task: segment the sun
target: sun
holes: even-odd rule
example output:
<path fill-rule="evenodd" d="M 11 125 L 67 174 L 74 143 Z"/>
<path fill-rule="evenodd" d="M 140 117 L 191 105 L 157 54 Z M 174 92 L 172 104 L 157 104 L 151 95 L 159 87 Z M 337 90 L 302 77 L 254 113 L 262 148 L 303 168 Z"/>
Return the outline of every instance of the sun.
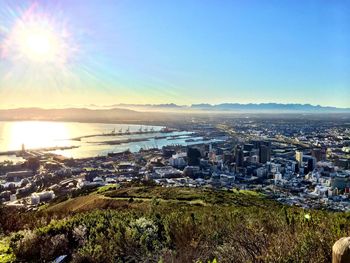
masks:
<path fill-rule="evenodd" d="M 73 48 L 72 48 L 70 36 L 65 26 L 45 15 L 32 12 L 26 12 L 17 21 L 9 32 L 1 47 L 1 53 L 2 57 L 14 61 L 15 63 L 24 62 L 35 65 L 40 64 L 45 64 L 64 65 L 72 54 Z"/>
<path fill-rule="evenodd" d="M 25 37 L 24 42 L 23 51 L 28 57 L 32 57 L 33 59 L 40 58 L 38 59 L 43 59 L 46 57 L 50 57 L 55 51 L 53 47 L 54 47 L 54 43 L 52 43 L 52 37 L 44 33 L 38 32 L 34 32 L 29 34 Z"/>
<path fill-rule="evenodd" d="M 24 28 L 18 32 L 15 40 L 17 41 L 17 51 L 20 56 L 34 62 L 53 62 L 60 57 L 60 53 L 64 56 L 63 52 L 65 52 L 60 39 L 52 32 L 44 28 L 41 28 L 39 23 L 39 25 L 33 25 L 29 27 Z"/>

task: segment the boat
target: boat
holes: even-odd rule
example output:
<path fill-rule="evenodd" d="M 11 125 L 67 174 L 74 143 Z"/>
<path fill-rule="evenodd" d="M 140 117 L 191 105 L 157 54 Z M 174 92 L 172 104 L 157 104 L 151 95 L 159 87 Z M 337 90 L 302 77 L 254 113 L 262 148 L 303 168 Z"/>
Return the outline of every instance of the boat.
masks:
<path fill-rule="evenodd" d="M 176 131 L 176 129 L 165 127 L 161 129 L 160 132 L 164 133 L 168 133 Z"/>

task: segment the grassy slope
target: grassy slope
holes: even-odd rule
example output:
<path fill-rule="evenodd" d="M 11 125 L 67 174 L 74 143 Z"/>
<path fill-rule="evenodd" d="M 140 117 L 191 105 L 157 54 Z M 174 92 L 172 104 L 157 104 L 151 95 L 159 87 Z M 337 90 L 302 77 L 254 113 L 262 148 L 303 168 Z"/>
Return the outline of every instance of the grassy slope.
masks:
<path fill-rule="evenodd" d="M 162 215 L 163 222 L 170 222 L 169 227 L 178 223 L 178 228 L 174 230 L 174 241 L 179 252 L 188 248 L 185 243 L 189 241 L 183 237 L 188 232 L 194 231 L 194 236 L 198 235 L 198 239 L 189 237 L 195 245 L 200 244 L 195 249 L 191 250 L 185 259 L 200 257 L 204 258 L 200 255 L 190 254 L 194 251 L 205 251 L 200 242 L 213 242 L 211 254 L 215 255 L 224 262 L 227 257 L 233 255 L 239 251 L 249 247 L 251 243 L 261 242 L 261 246 L 265 246 L 273 251 L 266 253 L 265 258 L 262 262 L 271 262 L 270 254 L 276 262 L 282 262 L 290 258 L 300 260 L 313 255 L 307 250 L 316 249 L 318 253 L 323 253 L 321 260 L 316 262 L 323 262 L 322 259 L 329 259 L 331 245 L 338 238 L 350 233 L 350 221 L 347 213 L 332 213 L 324 211 L 307 211 L 294 207 L 286 207 L 274 201 L 267 199 L 259 193 L 247 191 L 220 191 L 198 188 L 169 188 L 141 186 L 132 186 L 115 190 L 105 189 L 100 189 L 87 194 L 42 207 L 41 212 L 59 215 L 64 214 L 71 218 L 73 213 L 83 217 L 93 215 L 92 210 L 103 209 L 111 209 L 120 213 L 134 213 L 137 217 L 142 216 L 148 217 L 155 213 Z M 193 214 L 199 222 L 186 230 L 188 220 Z M 272 241 L 266 241 L 266 238 L 277 239 L 281 236 L 287 237 L 276 243 Z M 5 256 L 6 249 L 0 249 L 0 259 Z M 176 221 L 176 217 L 183 217 L 185 223 Z M 311 222 L 305 219 L 306 214 L 311 214 Z M 214 242 L 212 237 L 221 236 L 220 240 Z M 3 241 L 3 247 L 7 245 L 8 239 Z M 257 250 L 256 254 L 265 254 L 262 252 Z M 55 224 L 48 228 L 56 229 Z M 175 261 L 182 260 L 175 257 Z M 231 246 L 235 251 L 230 251 Z M 178 231 L 180 237 L 176 237 Z M 221 249 L 219 253 L 216 247 Z M 291 255 L 285 254 L 290 251 Z M 6 254 L 7 258 L 12 256 Z"/>
<path fill-rule="evenodd" d="M 265 199 L 263 195 L 255 192 L 245 191 L 220 191 L 197 188 L 176 188 L 148 187 L 139 186 L 137 187 L 133 187 L 123 188 L 115 190 L 102 192 L 96 191 L 87 195 L 74 198 L 46 207 L 46 211 L 57 212 L 62 211 L 79 212 L 91 210 L 95 208 L 114 208 L 123 207 L 126 203 L 130 203 L 130 198 L 139 202 L 147 202 L 156 200 L 159 202 L 167 202 L 180 203 L 189 205 L 194 204 L 199 204 L 207 206 L 213 205 L 232 206 L 260 206 L 265 207 L 278 204 L 272 201 Z"/>

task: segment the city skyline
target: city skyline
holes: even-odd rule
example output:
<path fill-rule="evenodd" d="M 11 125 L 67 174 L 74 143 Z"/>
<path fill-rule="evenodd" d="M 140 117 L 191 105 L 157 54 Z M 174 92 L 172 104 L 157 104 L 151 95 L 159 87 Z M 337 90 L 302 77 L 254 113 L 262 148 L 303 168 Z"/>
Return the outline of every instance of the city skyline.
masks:
<path fill-rule="evenodd" d="M 1 0 L 0 11 L 1 23 L 0 36 L 1 49 L 0 72 L 0 108 L 25 107 L 62 107 L 66 105 L 77 106 L 93 104 L 108 105 L 121 103 L 142 104 L 155 104 L 172 103 L 183 105 L 202 103 L 218 104 L 227 102 L 240 103 L 296 103 L 349 108 L 350 82 L 348 71 L 350 60 L 349 34 L 350 6 L 346 1 L 306 1 L 302 3 L 287 1 L 282 4 L 274 1 L 251 1 L 244 3 L 236 1 L 223 1 L 218 5 L 213 2 L 181 1 L 176 3 L 129 1 L 106 1 L 102 4 L 94 1 L 15 1 Z"/>

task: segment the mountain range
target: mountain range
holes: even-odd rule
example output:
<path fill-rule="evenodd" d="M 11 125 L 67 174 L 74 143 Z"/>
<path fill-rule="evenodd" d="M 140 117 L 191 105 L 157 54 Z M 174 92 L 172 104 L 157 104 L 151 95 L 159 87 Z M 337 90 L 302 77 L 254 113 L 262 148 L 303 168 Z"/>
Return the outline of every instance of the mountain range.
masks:
<path fill-rule="evenodd" d="M 179 105 L 172 103 L 167 104 L 116 104 L 109 106 L 104 106 L 107 108 L 115 108 L 113 107 L 121 108 L 145 111 L 185 111 L 226 112 L 246 112 L 244 113 L 258 112 L 256 113 L 262 112 L 266 113 L 271 112 L 281 112 L 286 113 L 290 112 L 295 113 L 313 112 L 318 113 L 350 113 L 350 108 L 342 108 L 327 106 L 316 105 L 306 104 L 298 104 L 292 103 L 288 104 L 276 103 L 251 103 L 247 104 L 233 103 L 209 104 L 205 103 L 197 104 L 193 104 L 189 106 L 185 105 Z"/>
<path fill-rule="evenodd" d="M 53 109 L 31 108 L 0 109 L 0 121 L 31 120 L 77 121 L 86 122 L 114 122 L 118 121 L 129 122 L 153 122 L 162 120 L 177 120 L 182 118 L 192 116 L 191 113 L 196 114 L 242 114 L 246 113 L 251 114 L 264 114 L 273 113 L 275 114 L 294 113 L 298 114 L 303 113 L 316 114 L 331 113 L 350 113 L 350 108 L 346 108 L 326 107 L 318 105 L 302 104 L 286 104 L 272 103 L 250 104 L 227 103 L 221 104 L 195 104 L 187 106 L 172 104 L 118 104 L 107 106 L 103 106 L 91 105 L 84 108 L 71 108 Z"/>

